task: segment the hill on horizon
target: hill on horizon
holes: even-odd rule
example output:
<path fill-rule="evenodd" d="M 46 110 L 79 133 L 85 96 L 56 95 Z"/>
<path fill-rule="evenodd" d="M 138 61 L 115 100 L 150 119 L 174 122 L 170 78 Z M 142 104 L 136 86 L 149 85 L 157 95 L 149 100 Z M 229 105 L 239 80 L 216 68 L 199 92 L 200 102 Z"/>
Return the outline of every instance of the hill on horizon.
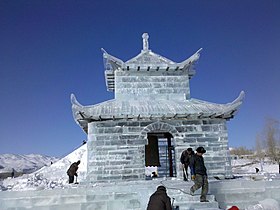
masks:
<path fill-rule="evenodd" d="M 0 179 L 2 179 L 11 176 L 11 174 L 14 170 L 15 176 L 19 176 L 23 174 L 26 174 L 31 173 L 38 170 L 44 166 L 47 166 L 59 160 L 58 158 L 39 154 L 18 155 L 16 154 L 1 154 L 0 157 Z"/>

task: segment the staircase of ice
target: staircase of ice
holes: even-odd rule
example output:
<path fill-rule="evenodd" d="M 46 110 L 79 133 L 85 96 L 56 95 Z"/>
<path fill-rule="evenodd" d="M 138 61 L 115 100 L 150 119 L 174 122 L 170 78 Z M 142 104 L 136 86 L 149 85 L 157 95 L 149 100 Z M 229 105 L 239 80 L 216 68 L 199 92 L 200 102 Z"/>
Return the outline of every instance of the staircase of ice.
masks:
<path fill-rule="evenodd" d="M 164 184 L 167 188 L 167 192 L 170 197 L 175 199 L 173 204 L 179 206 L 180 210 L 207 210 L 225 209 L 230 206 L 235 205 L 242 209 L 244 209 L 250 205 L 256 204 L 261 200 L 268 198 L 274 199 L 280 203 L 280 180 L 264 181 L 256 181 L 240 179 L 215 181 L 211 180 L 209 184 L 210 189 L 208 197 L 209 203 L 202 203 L 199 201 L 200 195 L 200 190 L 196 192 L 195 197 L 188 194 L 192 182 L 184 182 L 180 180 L 169 180 L 157 179 L 159 180 L 138 181 L 111 183 L 101 183 L 95 184 L 81 183 L 78 185 L 70 185 L 63 188 L 59 188 L 43 190 L 17 191 L 9 191 L 1 192 L 0 201 L 0 210 L 23 210 L 27 209 L 36 210 L 145 210 L 150 196 L 158 186 Z"/>
<path fill-rule="evenodd" d="M 145 210 L 150 196 L 154 192 L 158 185 L 164 184 L 167 188 L 167 193 L 171 198 L 175 198 L 174 205 L 180 206 L 180 210 L 210 209 L 215 210 L 219 209 L 216 201 L 214 195 L 209 195 L 208 198 L 211 202 L 202 204 L 199 200 L 199 191 L 197 195 L 193 196 L 181 192 L 190 188 L 191 184 L 178 180 L 168 180 L 163 182 L 163 179 L 158 180 L 142 181 L 115 183 L 102 183 L 91 185 L 81 183 L 80 185 L 69 185 L 68 188 L 60 189 L 62 188 L 44 190 L 24 191 L 25 192 L 15 191 L 9 192 L 9 191 L 1 193 L 0 202 L 0 209 L 3 210 L 23 210 L 27 209 L 36 210 L 112 210 Z"/>

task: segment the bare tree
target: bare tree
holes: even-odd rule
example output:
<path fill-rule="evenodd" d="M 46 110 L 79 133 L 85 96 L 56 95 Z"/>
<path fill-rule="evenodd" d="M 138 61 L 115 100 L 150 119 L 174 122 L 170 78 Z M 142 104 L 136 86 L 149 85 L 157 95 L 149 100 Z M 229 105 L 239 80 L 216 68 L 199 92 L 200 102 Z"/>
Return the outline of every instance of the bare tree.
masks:
<path fill-rule="evenodd" d="M 246 149 L 246 147 L 240 146 L 242 147 L 235 148 L 230 151 L 231 154 L 234 155 L 242 156 L 245 155 L 251 155 L 254 153 L 250 150 Z"/>
<path fill-rule="evenodd" d="M 262 172 L 263 170 L 263 164 L 265 156 L 265 142 L 259 133 L 258 135 L 257 133 L 256 139 L 255 152 L 256 157 L 260 162 L 260 166 Z"/>
<path fill-rule="evenodd" d="M 280 143 L 279 134 L 280 136 L 279 129 L 279 121 L 276 120 L 271 118 L 267 118 L 266 121 L 264 132 L 264 136 L 266 141 L 267 147 L 267 154 L 271 161 L 276 162 L 278 163 L 279 167 L 279 174 L 280 172 Z"/>
<path fill-rule="evenodd" d="M 255 149 L 256 153 L 255 153 L 257 158 L 259 159 L 257 160 L 261 160 L 264 159 L 265 155 L 265 150 L 266 144 L 261 135 L 259 134 L 257 134 L 256 139 L 255 145 Z"/>

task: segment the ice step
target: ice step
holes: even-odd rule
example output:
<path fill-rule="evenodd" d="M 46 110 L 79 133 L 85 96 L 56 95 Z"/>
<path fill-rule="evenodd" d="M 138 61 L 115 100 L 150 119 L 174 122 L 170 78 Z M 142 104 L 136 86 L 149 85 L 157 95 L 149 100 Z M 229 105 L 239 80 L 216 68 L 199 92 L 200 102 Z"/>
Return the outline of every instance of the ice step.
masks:
<path fill-rule="evenodd" d="M 203 209 L 219 209 L 219 204 L 215 201 L 212 201 L 208 202 L 180 202 L 174 203 L 174 206 L 179 206 L 179 209 L 182 210 L 191 210 L 200 209 L 198 210 Z"/>
<path fill-rule="evenodd" d="M 63 191 L 57 190 L 48 191 L 49 193 L 37 191 L 26 192 L 19 197 L 4 197 L 6 196 L 0 198 L 0 209 L 25 208 L 46 208 L 49 206 L 59 209 L 58 207 L 69 206 L 69 208 L 64 208 L 68 210 L 72 208 L 73 205 L 77 210 L 81 204 L 85 206 L 91 205 L 93 209 L 99 209 L 100 207 L 105 205 L 107 210 L 107 206 L 120 206 L 125 209 L 134 208 L 136 209 L 140 207 L 140 203 L 138 199 L 139 196 L 138 193 L 128 192 L 127 193 L 121 192 L 110 192 L 90 191 L 90 190 L 77 193 L 77 190 L 68 189 Z"/>
<path fill-rule="evenodd" d="M 174 202 L 174 206 L 179 206 L 180 208 L 180 210 L 187 210 L 198 209 L 205 208 L 203 209 L 215 208 L 217 209 L 219 205 L 215 200 L 215 196 L 213 195 L 207 195 L 207 200 L 209 200 L 209 202 L 200 202 L 200 195 L 190 196 L 192 195 L 179 195 L 172 197 L 175 198 Z"/>
<path fill-rule="evenodd" d="M 200 202 L 200 195 L 193 195 L 195 196 L 181 194 L 180 195 L 176 195 L 170 196 L 172 200 L 173 197 L 175 199 L 174 202 Z M 213 195 L 207 195 L 207 200 L 211 201 L 215 201 L 215 196 Z"/>
<path fill-rule="evenodd" d="M 189 194 L 184 193 L 181 191 L 170 191 L 169 197 L 170 196 L 172 200 L 174 197 L 174 206 L 179 206 L 180 210 L 185 210 L 204 209 L 209 209 L 213 208 L 215 209 L 219 209 L 218 207 L 219 205 L 217 201 L 216 203 L 215 196 L 213 195 L 207 195 L 207 200 L 209 200 L 209 202 L 200 202 L 200 192 L 199 194 L 197 193 L 193 196 Z"/>

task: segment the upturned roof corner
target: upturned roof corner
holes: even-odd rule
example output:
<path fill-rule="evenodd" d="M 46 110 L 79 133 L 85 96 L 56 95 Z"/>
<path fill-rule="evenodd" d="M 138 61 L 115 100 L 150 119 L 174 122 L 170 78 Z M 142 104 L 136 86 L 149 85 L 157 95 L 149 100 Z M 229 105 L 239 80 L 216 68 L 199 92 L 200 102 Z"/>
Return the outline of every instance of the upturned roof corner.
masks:
<path fill-rule="evenodd" d="M 200 56 L 200 52 L 202 51 L 202 48 L 201 48 L 190 57 L 180 63 L 180 66 L 182 66 L 182 68 L 186 68 L 195 62 L 199 60 Z"/>

